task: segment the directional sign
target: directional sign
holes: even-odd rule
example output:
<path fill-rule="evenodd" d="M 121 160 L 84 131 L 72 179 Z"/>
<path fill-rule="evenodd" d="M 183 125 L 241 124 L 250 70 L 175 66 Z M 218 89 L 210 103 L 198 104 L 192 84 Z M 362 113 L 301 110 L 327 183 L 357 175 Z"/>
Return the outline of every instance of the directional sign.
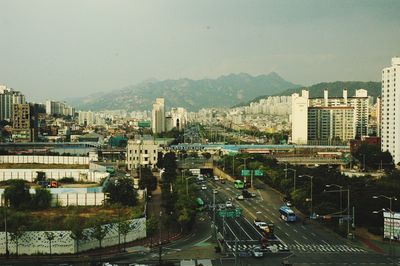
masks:
<path fill-rule="evenodd" d="M 255 176 L 263 176 L 263 171 L 261 170 L 255 170 L 254 173 Z"/>
<path fill-rule="evenodd" d="M 240 208 L 235 208 L 237 209 L 233 209 L 219 210 L 218 212 L 218 216 L 222 217 L 226 217 L 231 218 L 240 217 L 242 214 L 242 209 Z"/>
<path fill-rule="evenodd" d="M 249 170 L 242 170 L 241 173 L 242 176 L 250 176 L 250 172 L 252 171 Z"/>

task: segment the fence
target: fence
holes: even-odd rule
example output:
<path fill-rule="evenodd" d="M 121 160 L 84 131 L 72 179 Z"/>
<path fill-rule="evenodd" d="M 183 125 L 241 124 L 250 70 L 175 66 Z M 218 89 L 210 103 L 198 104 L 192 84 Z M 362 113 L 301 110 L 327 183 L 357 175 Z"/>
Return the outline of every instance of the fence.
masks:
<path fill-rule="evenodd" d="M 21 254 L 31 255 L 38 254 L 50 254 L 50 243 L 48 235 L 55 236 L 51 243 L 52 254 L 71 254 L 97 248 L 99 247 L 99 241 L 91 236 L 93 228 L 88 228 L 84 230 L 84 234 L 87 238 L 84 240 L 79 241 L 79 246 L 76 240 L 72 239 L 70 231 L 27 231 L 22 234 L 18 241 L 18 253 Z M 128 220 L 131 226 L 131 230 L 126 236 L 126 242 L 129 242 L 146 237 L 146 218 L 137 218 L 139 219 Z M 121 241 L 122 244 L 125 238 L 118 233 L 118 223 L 117 223 L 103 225 L 102 227 L 107 229 L 107 233 L 102 242 L 102 247 L 106 247 L 116 245 Z M 5 232 L 0 232 L 0 254 L 6 254 L 6 249 Z M 8 232 L 8 247 L 11 254 L 16 254 L 16 245 L 15 241 L 12 241 L 11 234 Z"/>
<path fill-rule="evenodd" d="M 60 164 L 81 165 L 88 165 L 90 161 L 89 157 L 77 156 L 51 156 L 31 155 L 0 155 L 0 163 L 21 164 L 37 163 L 38 164 Z"/>

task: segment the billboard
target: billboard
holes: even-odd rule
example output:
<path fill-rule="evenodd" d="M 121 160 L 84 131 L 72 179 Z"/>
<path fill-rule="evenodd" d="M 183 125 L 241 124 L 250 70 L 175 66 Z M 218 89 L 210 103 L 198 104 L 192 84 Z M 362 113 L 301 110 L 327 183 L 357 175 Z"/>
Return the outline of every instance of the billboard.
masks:
<path fill-rule="evenodd" d="M 400 213 L 398 212 L 392 212 L 394 213 L 389 212 L 385 212 L 383 213 L 384 221 L 384 238 L 388 238 L 389 239 L 391 235 L 393 240 L 400 240 Z"/>

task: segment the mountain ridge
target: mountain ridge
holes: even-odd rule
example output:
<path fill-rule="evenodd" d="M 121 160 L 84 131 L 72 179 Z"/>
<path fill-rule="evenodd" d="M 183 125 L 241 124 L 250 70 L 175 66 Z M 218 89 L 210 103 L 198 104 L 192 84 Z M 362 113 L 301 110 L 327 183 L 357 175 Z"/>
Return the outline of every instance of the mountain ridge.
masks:
<path fill-rule="evenodd" d="M 217 107 L 229 107 L 244 101 L 248 101 L 260 95 L 280 93 L 288 89 L 292 89 L 301 86 L 285 80 L 275 72 L 253 76 L 247 73 L 240 72 L 236 74 L 232 73 L 220 76 L 215 79 L 208 78 L 197 80 L 187 78 L 175 79 L 168 79 L 160 81 L 152 78 L 135 85 L 129 85 L 117 90 L 97 94 L 93 94 L 83 97 L 66 99 L 68 102 L 79 110 L 89 110 L 96 111 L 103 110 L 124 109 L 130 111 L 151 110 L 152 104 L 157 97 L 165 97 L 167 107 L 183 107 L 191 111 L 197 111 L 202 108 Z"/>

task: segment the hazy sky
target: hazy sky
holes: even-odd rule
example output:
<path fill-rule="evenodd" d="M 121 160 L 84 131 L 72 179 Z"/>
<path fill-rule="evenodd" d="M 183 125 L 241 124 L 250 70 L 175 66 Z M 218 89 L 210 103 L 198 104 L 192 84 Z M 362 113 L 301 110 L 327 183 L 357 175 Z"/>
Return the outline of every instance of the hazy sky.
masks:
<path fill-rule="evenodd" d="M 49 98 L 56 99 L 85 95 L 96 92 L 113 90 L 151 78 L 164 79 L 173 79 L 185 77 L 196 79 L 207 77 L 212 78 L 233 72 L 245 72 L 256 75 L 274 71 L 291 82 L 307 85 L 323 81 L 346 80 L 379 80 L 381 68 L 388 65 L 392 56 L 400 54 L 400 0 L 371 1 L 334 0 L 330 1 L 316 0 L 269 1 L 265 0 L 161 0 L 157 1 L 145 0 L 140 1 L 128 0 L 64 0 L 0 0 L 0 83 L 21 91 L 28 96 L 28 100 L 37 101 Z"/>

